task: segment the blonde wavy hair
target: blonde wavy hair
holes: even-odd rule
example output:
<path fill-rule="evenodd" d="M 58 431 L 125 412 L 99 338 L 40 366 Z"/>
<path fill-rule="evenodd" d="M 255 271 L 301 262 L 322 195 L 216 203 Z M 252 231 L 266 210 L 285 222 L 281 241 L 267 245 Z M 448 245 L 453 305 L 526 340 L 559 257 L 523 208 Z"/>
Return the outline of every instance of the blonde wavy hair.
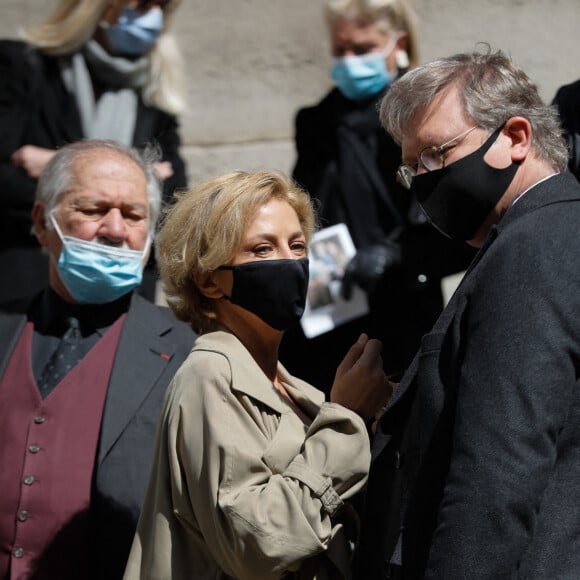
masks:
<path fill-rule="evenodd" d="M 111 4 L 111 0 L 60 0 L 54 10 L 43 23 L 22 31 L 20 37 L 46 54 L 56 56 L 70 55 L 78 51 L 93 37 L 104 13 Z M 169 25 L 173 14 L 180 4 L 182 0 L 172 0 L 163 7 L 164 19 L 164 30 L 149 54 L 150 70 L 149 81 L 142 93 L 145 102 L 171 114 L 180 115 L 185 109 L 185 95 L 183 58 L 174 37 L 169 33 Z"/>
<path fill-rule="evenodd" d="M 176 194 L 176 202 L 166 212 L 156 239 L 157 259 L 167 301 L 177 318 L 188 322 L 197 333 L 212 331 L 218 327 L 213 300 L 204 296 L 198 287 L 196 281 L 203 280 L 220 266 L 229 264 L 242 244 L 246 232 L 258 209 L 273 198 L 286 201 L 296 212 L 304 235 L 309 242 L 316 226 L 314 210 L 309 195 L 282 172 L 233 172 L 206 182 L 188 191 Z"/>
<path fill-rule="evenodd" d="M 335 21 L 340 19 L 355 20 L 367 24 L 374 24 L 387 35 L 397 32 L 406 32 L 407 50 L 410 68 L 416 66 L 419 61 L 418 35 L 416 14 L 411 5 L 404 0 L 325 0 L 325 14 L 327 22 L 330 26 Z"/>

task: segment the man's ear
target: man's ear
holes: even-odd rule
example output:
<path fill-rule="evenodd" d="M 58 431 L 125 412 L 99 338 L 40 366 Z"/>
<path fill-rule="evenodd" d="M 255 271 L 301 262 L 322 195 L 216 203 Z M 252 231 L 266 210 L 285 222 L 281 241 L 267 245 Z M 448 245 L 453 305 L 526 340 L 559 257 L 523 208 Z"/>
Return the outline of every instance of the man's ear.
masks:
<path fill-rule="evenodd" d="M 210 272 L 200 273 L 194 276 L 194 281 L 200 292 L 208 298 L 217 300 L 225 296 L 224 292 L 218 285 L 215 278 L 219 275 L 215 272 Z"/>
<path fill-rule="evenodd" d="M 47 226 L 47 221 L 48 217 L 46 213 L 46 208 L 43 203 L 36 201 L 33 206 L 32 211 L 33 230 L 39 243 L 42 247 L 46 247 L 48 245 L 47 234 L 48 229 Z"/>
<path fill-rule="evenodd" d="M 532 142 L 532 130 L 530 122 L 525 117 L 516 116 L 509 119 L 506 123 L 502 131 L 511 141 L 511 156 L 513 162 L 523 161 L 530 153 Z"/>

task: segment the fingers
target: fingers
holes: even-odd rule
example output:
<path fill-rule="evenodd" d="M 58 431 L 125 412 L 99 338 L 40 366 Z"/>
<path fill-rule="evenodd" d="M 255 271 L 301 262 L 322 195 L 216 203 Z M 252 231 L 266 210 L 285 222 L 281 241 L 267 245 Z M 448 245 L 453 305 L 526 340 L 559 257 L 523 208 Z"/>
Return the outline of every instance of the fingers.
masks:
<path fill-rule="evenodd" d="M 156 162 L 154 165 L 154 171 L 158 179 L 162 181 L 172 176 L 174 174 L 172 164 L 168 161 L 161 162 Z"/>
<path fill-rule="evenodd" d="M 22 165 L 23 159 L 23 153 L 22 151 L 23 147 L 17 149 L 10 157 L 12 164 L 18 167 Z"/>
<path fill-rule="evenodd" d="M 350 348 L 339 365 L 337 369 L 336 375 L 342 375 L 349 371 L 356 363 L 365 349 L 365 345 L 368 343 L 369 339 L 366 334 L 362 333 L 355 344 Z"/>
<path fill-rule="evenodd" d="M 358 340 L 349 350 L 338 368 L 330 395 L 330 400 L 340 404 L 356 412 L 366 420 L 374 415 L 377 410 L 390 398 L 391 390 L 383 370 L 382 351 L 382 344 L 379 340 L 371 339 L 365 334 L 361 334 Z"/>
<path fill-rule="evenodd" d="M 31 177 L 38 178 L 56 151 L 31 145 L 24 145 L 13 153 L 11 156 L 11 161 L 13 165 L 22 169 Z"/>
<path fill-rule="evenodd" d="M 376 364 L 377 359 L 380 359 L 380 367 L 382 373 L 382 360 L 381 356 L 382 348 L 382 344 L 380 340 L 374 339 L 368 339 L 365 345 L 362 353 L 358 359 L 355 364 L 362 365 L 370 367 Z"/>

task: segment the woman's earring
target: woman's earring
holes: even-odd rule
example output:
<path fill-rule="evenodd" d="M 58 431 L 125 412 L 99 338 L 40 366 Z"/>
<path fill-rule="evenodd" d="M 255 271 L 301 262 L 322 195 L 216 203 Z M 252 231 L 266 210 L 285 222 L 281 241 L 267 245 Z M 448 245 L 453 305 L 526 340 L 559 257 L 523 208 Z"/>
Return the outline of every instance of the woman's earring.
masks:
<path fill-rule="evenodd" d="M 396 63 L 398 68 L 398 69 L 402 69 L 404 70 L 408 68 L 410 63 L 409 60 L 408 53 L 404 50 L 397 50 L 395 54 Z"/>

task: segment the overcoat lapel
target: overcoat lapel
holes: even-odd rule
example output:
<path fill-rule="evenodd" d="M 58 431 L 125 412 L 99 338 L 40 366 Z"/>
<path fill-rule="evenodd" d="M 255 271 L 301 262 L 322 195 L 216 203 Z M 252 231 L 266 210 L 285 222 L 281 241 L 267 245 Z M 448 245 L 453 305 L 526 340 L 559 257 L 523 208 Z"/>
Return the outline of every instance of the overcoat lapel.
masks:
<path fill-rule="evenodd" d="M 103 418 L 99 450 L 98 463 L 102 462 L 109 451 L 133 417 L 169 363 L 175 352 L 175 346 L 162 337 L 173 327 L 171 321 L 159 315 L 155 306 L 134 294 L 121 334 L 111 374 Z"/>
<path fill-rule="evenodd" d="M 25 314 L 11 314 L 1 313 L 0 318 L 0 379 L 6 370 L 6 367 L 27 320 Z"/>

